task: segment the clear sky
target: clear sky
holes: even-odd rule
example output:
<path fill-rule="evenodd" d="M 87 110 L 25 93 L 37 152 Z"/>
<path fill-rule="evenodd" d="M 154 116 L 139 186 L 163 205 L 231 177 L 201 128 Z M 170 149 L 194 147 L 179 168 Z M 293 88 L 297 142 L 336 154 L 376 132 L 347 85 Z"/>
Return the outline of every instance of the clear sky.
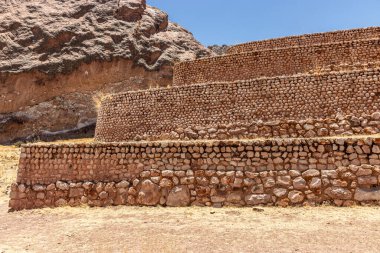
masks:
<path fill-rule="evenodd" d="M 147 0 L 147 4 L 160 8 L 168 13 L 170 19 L 192 32 L 196 38 L 205 45 L 222 44 L 233 44 L 284 36 L 356 28 L 374 26 L 380 26 L 380 0 Z"/>

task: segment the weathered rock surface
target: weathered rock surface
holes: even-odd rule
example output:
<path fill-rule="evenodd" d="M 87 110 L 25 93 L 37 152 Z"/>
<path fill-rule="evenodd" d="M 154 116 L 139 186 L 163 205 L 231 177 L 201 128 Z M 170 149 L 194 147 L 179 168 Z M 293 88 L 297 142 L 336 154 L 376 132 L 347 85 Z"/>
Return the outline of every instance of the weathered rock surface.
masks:
<path fill-rule="evenodd" d="M 137 199 L 137 203 L 142 205 L 153 206 L 158 204 L 161 196 L 159 189 L 159 186 L 155 184 L 150 180 L 144 180 L 141 184 L 141 188 L 138 194 Z"/>
<path fill-rule="evenodd" d="M 332 198 L 337 199 L 343 199 L 341 200 L 351 199 L 352 195 L 352 193 L 348 190 L 343 188 L 337 187 L 330 187 L 325 190 L 325 194 L 326 194 Z"/>
<path fill-rule="evenodd" d="M 298 191 L 293 191 L 289 192 L 288 196 L 291 202 L 294 203 L 300 203 L 304 200 L 304 196 L 302 192 Z"/>
<path fill-rule="evenodd" d="M 269 194 L 250 194 L 252 195 L 247 195 L 245 198 L 245 203 L 246 201 L 247 205 L 256 205 L 265 204 L 269 202 L 270 202 L 271 199 Z"/>
<path fill-rule="evenodd" d="M 153 7 L 146 6 L 145 0 L 120 0 L 102 1 L 98 0 L 76 1 L 40 0 L 42 1 L 6 1 L 0 7 L 0 142 L 6 142 L 30 136 L 52 136 L 72 133 L 76 135 L 83 130 L 93 132 L 96 115 L 96 100 L 108 93 L 153 87 L 172 85 L 172 66 L 175 61 L 188 60 L 211 55 L 211 51 L 199 44 L 190 33 L 178 25 L 168 21 L 167 14 Z"/>
<path fill-rule="evenodd" d="M 380 188 L 372 189 L 368 189 L 366 190 L 358 188 L 355 193 L 354 198 L 355 200 L 360 201 L 379 201 L 380 199 Z"/>
<path fill-rule="evenodd" d="M 176 207 L 181 207 L 188 206 L 190 203 L 190 192 L 187 186 L 175 186 L 170 192 L 168 196 L 166 204 L 169 206 Z"/>

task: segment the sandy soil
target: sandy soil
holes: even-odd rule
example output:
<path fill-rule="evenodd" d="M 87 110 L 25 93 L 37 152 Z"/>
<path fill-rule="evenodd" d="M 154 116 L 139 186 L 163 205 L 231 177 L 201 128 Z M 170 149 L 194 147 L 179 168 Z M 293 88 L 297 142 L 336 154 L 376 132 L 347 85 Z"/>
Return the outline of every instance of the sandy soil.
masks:
<path fill-rule="evenodd" d="M 15 178 L 19 152 L 17 147 L 0 147 L 0 226 L 0 253 L 19 252 L 159 252 L 288 252 L 380 252 L 380 207 L 365 207 L 343 208 L 329 207 L 307 208 L 225 208 L 221 209 L 201 208 L 149 208 L 145 207 L 75 208 L 63 208 L 34 210 L 8 213 L 6 188 Z"/>
<path fill-rule="evenodd" d="M 380 242 L 380 208 L 369 207 L 341 208 L 328 207 L 310 208 L 259 208 L 260 212 L 251 208 L 226 208 L 222 209 L 200 208 L 156 208 L 122 207 L 100 208 L 67 208 L 47 209 L 7 213 L 7 199 L 2 197 L 0 207 L 0 252 L 189 252 L 379 252 Z"/>

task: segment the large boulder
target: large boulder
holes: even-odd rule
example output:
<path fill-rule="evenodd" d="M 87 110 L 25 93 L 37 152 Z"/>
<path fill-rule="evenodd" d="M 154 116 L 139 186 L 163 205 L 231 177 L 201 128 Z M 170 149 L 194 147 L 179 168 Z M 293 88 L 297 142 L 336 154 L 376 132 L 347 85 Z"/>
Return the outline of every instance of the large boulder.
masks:
<path fill-rule="evenodd" d="M 337 187 L 329 187 L 324 191 L 326 195 L 328 195 L 331 199 L 336 200 L 348 200 L 352 199 L 352 192 L 349 190 L 345 188 Z"/>
<path fill-rule="evenodd" d="M 190 192 L 188 187 L 186 186 L 175 186 L 169 193 L 166 204 L 168 205 L 166 206 L 177 207 L 181 207 L 188 206 L 190 203 Z"/>
<path fill-rule="evenodd" d="M 158 204 L 160 200 L 161 195 L 160 188 L 157 184 L 155 184 L 150 180 L 146 179 L 141 183 L 140 190 L 138 193 L 137 198 L 137 203 L 141 205 L 154 206 Z"/>
<path fill-rule="evenodd" d="M 360 201 L 380 201 L 380 188 L 378 187 L 379 188 L 369 189 L 359 189 L 361 188 L 356 189 L 354 197 L 355 200 Z"/>
<path fill-rule="evenodd" d="M 288 195 L 289 200 L 293 203 L 295 204 L 300 203 L 304 200 L 304 196 L 302 192 L 298 191 L 290 191 Z"/>

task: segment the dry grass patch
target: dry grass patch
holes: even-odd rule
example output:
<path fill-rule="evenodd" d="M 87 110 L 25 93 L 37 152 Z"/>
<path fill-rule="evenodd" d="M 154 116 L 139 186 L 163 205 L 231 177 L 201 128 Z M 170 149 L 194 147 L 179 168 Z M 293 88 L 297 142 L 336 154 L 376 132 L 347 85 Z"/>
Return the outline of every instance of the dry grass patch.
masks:
<path fill-rule="evenodd" d="M 4 194 L 7 194 L 7 190 L 11 184 L 13 182 L 16 180 L 16 176 L 19 158 L 20 153 L 20 149 L 14 146 L 0 146 L 0 196 Z"/>

